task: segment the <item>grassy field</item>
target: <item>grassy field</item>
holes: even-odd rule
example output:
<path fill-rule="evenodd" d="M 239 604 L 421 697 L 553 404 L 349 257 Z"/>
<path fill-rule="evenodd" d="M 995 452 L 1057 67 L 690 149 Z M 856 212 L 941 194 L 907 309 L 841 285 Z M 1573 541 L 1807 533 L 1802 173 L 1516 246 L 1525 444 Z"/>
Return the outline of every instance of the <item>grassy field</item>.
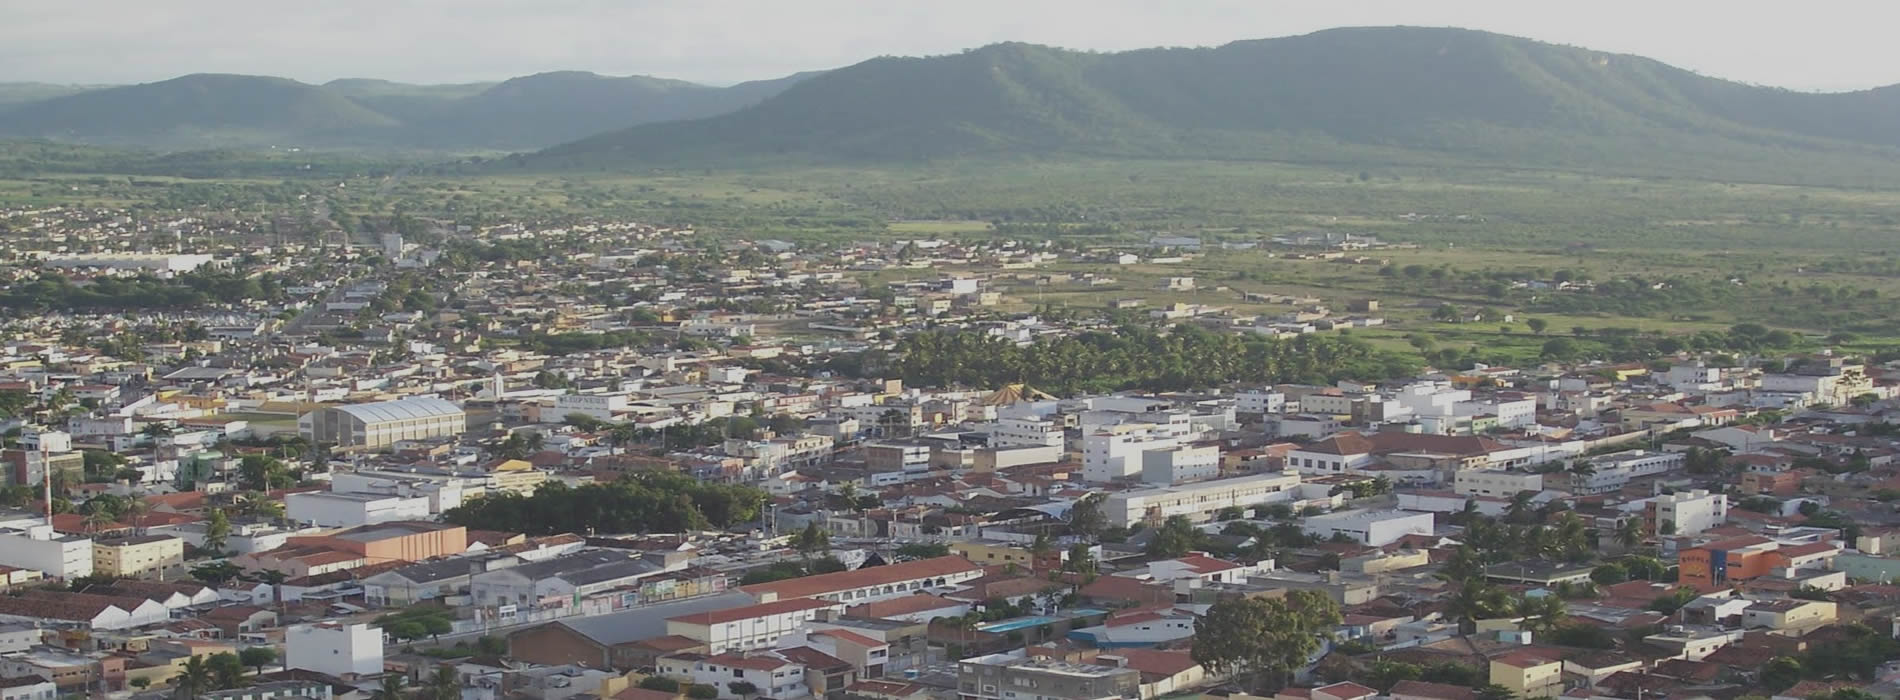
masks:
<path fill-rule="evenodd" d="M 1847 347 L 1872 349 L 1900 342 L 1900 313 L 1885 301 L 1900 296 L 1900 191 L 1790 186 L 1475 167 L 1397 167 L 1364 170 L 1262 162 L 1028 160 L 998 163 L 953 161 L 906 167 L 821 167 L 635 172 L 607 175 L 544 174 L 444 176 L 423 168 L 341 168 L 300 178 L 252 177 L 201 179 L 139 175 L 54 174 L 0 179 L 0 207 L 69 204 L 142 207 L 159 211 L 295 211 L 313 197 L 362 217 L 405 213 L 475 223 L 619 218 L 693 226 L 708 236 L 736 239 L 779 238 L 821 245 L 878 238 L 976 238 L 1048 236 L 1139 250 L 1157 236 L 1196 236 L 1213 243 L 1317 231 L 1369 234 L 1406 247 L 1367 251 L 1368 265 L 1294 259 L 1260 250 L 1212 250 L 1177 266 L 1064 262 L 1034 274 L 1091 273 L 1116 280 L 1108 285 L 1006 283 L 1005 310 L 1106 308 L 1116 299 L 1141 298 L 1149 309 L 1176 302 L 1228 308 L 1235 315 L 1278 314 L 1290 307 L 1247 301 L 1246 292 L 1312 297 L 1337 312 L 1354 300 L 1377 299 L 1390 326 L 1353 332 L 1382 345 L 1407 346 L 1423 333 L 1440 347 L 1476 345 L 1514 354 L 1533 352 L 1544 341 L 1526 328 L 1529 317 L 1548 323 L 1546 335 L 1611 327 L 1687 334 L 1752 321 L 1820 336 L 1852 331 Z M 1561 276 L 1624 284 L 1621 295 L 1597 300 L 1575 292 L 1535 292 L 1518 283 Z M 1432 311 L 1445 304 L 1487 312 L 1484 322 L 1455 324 L 1432 321 Z M 930 268 L 859 275 L 872 283 L 941 274 Z M 1199 290 L 1163 291 L 1161 281 L 1170 276 L 1195 276 Z"/>

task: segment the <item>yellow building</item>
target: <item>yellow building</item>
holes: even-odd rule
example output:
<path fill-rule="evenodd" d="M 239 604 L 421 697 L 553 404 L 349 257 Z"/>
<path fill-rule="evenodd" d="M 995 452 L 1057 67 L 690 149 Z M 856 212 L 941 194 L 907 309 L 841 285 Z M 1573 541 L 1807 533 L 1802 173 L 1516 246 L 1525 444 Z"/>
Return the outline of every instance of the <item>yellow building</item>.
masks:
<path fill-rule="evenodd" d="M 131 578 L 151 576 L 175 576 L 181 573 L 184 565 L 184 541 L 176 536 L 149 535 L 95 540 L 93 544 L 93 575 L 113 576 Z"/>
<path fill-rule="evenodd" d="M 547 478 L 546 474 L 534 468 L 532 464 L 524 460 L 509 459 L 493 464 L 488 471 L 489 482 L 488 486 L 490 491 L 505 491 L 530 496 Z"/>
<path fill-rule="evenodd" d="M 1789 598 L 1755 603 L 1743 611 L 1743 627 L 1748 628 L 1764 628 L 1776 630 L 1799 629 L 1809 629 L 1833 623 L 1837 616 L 1837 605 L 1829 601 L 1819 601 Z"/>
<path fill-rule="evenodd" d="M 986 566 L 1001 566 L 1013 563 L 1025 569 L 1032 568 L 1034 554 L 1027 549 L 998 542 L 970 541 L 959 541 L 950 543 L 951 552 L 979 565 Z"/>
<path fill-rule="evenodd" d="M 1555 697 L 1563 691 L 1562 672 L 1563 665 L 1561 660 L 1532 651 L 1516 651 L 1491 658 L 1489 666 L 1490 682 L 1508 689 L 1516 697 Z"/>

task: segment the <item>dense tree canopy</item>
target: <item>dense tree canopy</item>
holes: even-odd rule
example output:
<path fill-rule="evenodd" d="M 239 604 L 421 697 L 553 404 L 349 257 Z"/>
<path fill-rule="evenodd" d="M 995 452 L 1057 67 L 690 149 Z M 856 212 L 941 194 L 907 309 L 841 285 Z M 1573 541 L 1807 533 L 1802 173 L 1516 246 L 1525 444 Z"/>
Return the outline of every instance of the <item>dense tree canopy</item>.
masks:
<path fill-rule="evenodd" d="M 740 485 L 704 484 L 681 474 L 647 472 L 628 476 L 609 484 L 593 484 L 570 488 L 554 481 L 544 485 L 529 497 L 511 493 L 481 497 L 444 513 L 446 521 L 472 528 L 543 534 L 574 532 L 674 532 L 711 527 L 722 528 L 756 519 L 765 496 L 761 491 Z"/>
<path fill-rule="evenodd" d="M 908 336 L 898 343 L 889 369 L 909 383 L 920 386 L 993 386 L 1021 381 L 1053 393 L 1109 392 L 1129 389 L 1180 390 L 1241 382 L 1258 383 L 1293 381 L 1325 383 L 1338 378 L 1379 379 L 1410 375 L 1420 368 L 1412 356 L 1381 352 L 1349 338 L 1302 335 L 1285 341 L 1231 333 L 1215 333 L 1187 324 L 1162 332 L 1144 328 L 1126 327 L 1114 332 L 1093 331 L 1019 346 L 1004 339 L 975 332 L 927 332 Z M 881 369 L 867 362 L 866 372 Z"/>

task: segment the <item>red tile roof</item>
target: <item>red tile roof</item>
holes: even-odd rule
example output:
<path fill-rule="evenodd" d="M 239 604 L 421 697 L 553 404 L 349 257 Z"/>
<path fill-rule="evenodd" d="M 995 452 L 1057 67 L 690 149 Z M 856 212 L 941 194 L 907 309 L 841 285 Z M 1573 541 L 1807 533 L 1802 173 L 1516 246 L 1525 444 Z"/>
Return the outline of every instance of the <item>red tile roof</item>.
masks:
<path fill-rule="evenodd" d="M 843 571 L 746 586 L 742 586 L 740 590 L 756 598 L 770 593 L 780 599 L 816 596 L 873 586 L 980 571 L 981 567 L 959 556 L 945 556 L 847 571 Z"/>
<path fill-rule="evenodd" d="M 691 624 L 711 625 L 796 612 L 837 607 L 839 603 L 808 598 L 795 598 L 754 605 L 695 613 L 668 618 L 669 623 L 674 621 Z"/>

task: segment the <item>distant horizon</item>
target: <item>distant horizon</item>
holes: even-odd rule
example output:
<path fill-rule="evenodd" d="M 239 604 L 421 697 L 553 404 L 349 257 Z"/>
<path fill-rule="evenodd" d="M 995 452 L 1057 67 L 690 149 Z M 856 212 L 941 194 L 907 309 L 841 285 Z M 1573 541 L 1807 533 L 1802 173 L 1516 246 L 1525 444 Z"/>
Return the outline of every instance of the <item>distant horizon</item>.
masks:
<path fill-rule="evenodd" d="M 1273 0 L 1195 0 L 1165 7 L 1133 0 L 970 0 L 956 5 L 879 3 L 868 0 L 808 0 L 793 5 L 759 0 L 731 0 L 708 7 L 641 0 L 550 0 L 532 5 L 496 0 L 345 0 L 317 5 L 268 5 L 230 0 L 187 0 L 163 4 L 104 0 L 82 6 L 34 3 L 11 9 L 9 23 L 0 28 L 0 60 L 7 82 L 94 86 L 149 83 L 202 73 L 283 77 L 314 85 L 341 79 L 372 79 L 423 85 L 484 83 L 559 70 L 666 78 L 717 86 L 839 68 L 880 56 L 936 56 L 1011 41 L 1078 50 L 1112 52 L 1159 47 L 1211 47 L 1239 41 L 1303 35 L 1338 28 L 1400 26 L 1471 29 L 1611 53 L 1638 55 L 1714 78 L 1805 92 L 1849 92 L 1900 84 L 1900 48 L 1884 35 L 1900 8 L 1820 0 L 1795 8 L 1773 4 L 1762 8 L 1607 0 L 1584 8 L 1489 0 L 1368 0 L 1331 7 Z"/>
<path fill-rule="evenodd" d="M 559 68 L 511 74 L 498 77 L 445 81 L 418 81 L 394 79 L 370 75 L 347 75 L 317 80 L 301 79 L 287 75 L 218 71 L 192 71 L 154 80 L 116 83 L 104 82 L 61 82 L 42 80 L 0 80 L 0 84 L 35 84 L 68 87 L 102 88 L 162 82 L 197 75 L 227 75 L 288 79 L 309 85 L 320 86 L 339 81 L 360 80 L 419 86 L 441 86 L 501 83 L 513 79 L 556 73 L 585 73 L 607 78 L 625 78 L 640 77 L 681 81 L 712 87 L 728 87 L 742 83 L 780 79 L 801 73 L 826 72 L 881 57 L 926 58 L 949 55 L 1001 44 L 1018 43 L 1031 44 L 1059 50 L 1082 52 L 1119 53 L 1161 48 L 1211 49 L 1234 43 L 1289 38 L 1340 30 L 1401 28 L 1416 29 L 1445 29 L 1482 32 L 1586 50 L 1647 58 L 1687 70 L 1694 70 L 1653 56 L 1601 49 L 1590 46 L 1548 41 L 1539 38 L 1465 27 L 1409 25 L 1366 25 L 1333 27 L 1294 34 L 1238 39 L 1217 44 L 1194 46 L 1146 46 L 1109 51 L 1015 40 L 1001 40 L 948 52 L 923 54 L 867 56 L 857 61 L 827 68 L 815 68 L 774 75 L 716 82 L 650 73 L 613 73 L 583 68 Z M 1834 89 L 1820 88 L 1813 89 L 1756 83 L 1695 71 L 1699 75 L 1755 86 L 1818 94 L 1861 92 L 1900 85 L 1900 78 L 1890 82 L 1865 86 Z"/>

